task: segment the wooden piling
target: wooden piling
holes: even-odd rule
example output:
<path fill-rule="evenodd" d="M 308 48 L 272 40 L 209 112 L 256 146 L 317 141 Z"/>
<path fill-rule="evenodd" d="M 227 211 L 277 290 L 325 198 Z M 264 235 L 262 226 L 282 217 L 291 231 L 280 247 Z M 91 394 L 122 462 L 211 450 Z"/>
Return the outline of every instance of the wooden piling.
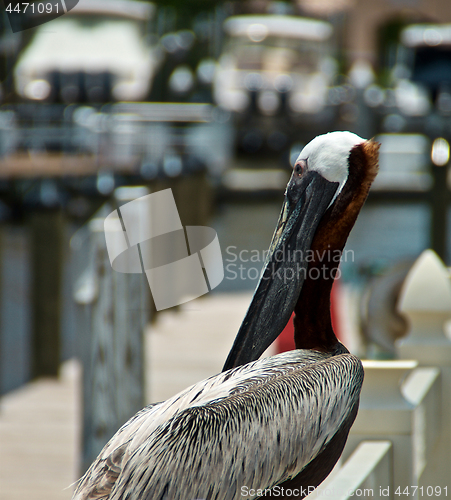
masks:
<path fill-rule="evenodd" d="M 32 357 L 32 377 L 45 376 L 57 376 L 61 355 L 61 323 L 62 289 L 63 243 L 64 217 L 61 209 L 42 209 L 31 213 L 30 222 L 32 249 L 32 322 L 33 326 Z"/>

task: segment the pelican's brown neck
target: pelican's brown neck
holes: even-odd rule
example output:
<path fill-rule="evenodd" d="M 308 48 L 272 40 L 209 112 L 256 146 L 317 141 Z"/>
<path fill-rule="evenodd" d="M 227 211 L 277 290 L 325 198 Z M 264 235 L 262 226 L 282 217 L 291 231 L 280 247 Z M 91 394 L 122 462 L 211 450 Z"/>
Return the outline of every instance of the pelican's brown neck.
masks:
<path fill-rule="evenodd" d="M 341 254 L 350 232 L 367 197 L 371 185 L 378 171 L 378 156 L 379 144 L 373 141 L 366 141 L 357 145 L 351 150 L 349 158 L 349 173 L 348 178 L 341 192 L 333 204 L 327 211 L 320 222 L 311 245 L 310 260 L 306 278 L 294 310 L 295 314 L 294 323 L 296 349 L 313 349 L 331 353 L 336 349 L 338 341 L 332 328 L 330 312 L 330 293 L 340 260 Z"/>

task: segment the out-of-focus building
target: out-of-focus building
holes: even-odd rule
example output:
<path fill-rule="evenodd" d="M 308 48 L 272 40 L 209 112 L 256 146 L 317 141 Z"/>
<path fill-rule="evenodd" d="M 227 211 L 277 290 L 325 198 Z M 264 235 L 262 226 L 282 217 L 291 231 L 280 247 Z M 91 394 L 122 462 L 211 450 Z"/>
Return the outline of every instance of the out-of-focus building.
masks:
<path fill-rule="evenodd" d="M 293 3 L 287 2 L 273 2 L 269 0 L 249 0 L 245 2 L 234 2 L 234 10 L 235 14 L 246 13 L 280 13 L 281 9 L 288 13 L 321 19 L 332 22 L 338 34 L 349 68 L 357 60 L 364 60 L 374 65 L 379 64 L 381 57 L 380 53 L 384 45 L 384 38 L 398 34 L 402 25 L 422 22 L 433 23 L 451 23 L 451 12 L 449 0 L 293 0 Z"/>
<path fill-rule="evenodd" d="M 380 60 L 380 55 L 383 33 L 388 26 L 396 24 L 402 25 L 419 22 L 440 23 L 451 22 L 451 10 L 449 0 L 308 0 L 297 0 L 297 5 L 307 15 L 324 18 L 341 16 L 343 25 L 342 32 L 342 41 L 349 67 L 357 60 L 364 60 L 374 65 Z"/>

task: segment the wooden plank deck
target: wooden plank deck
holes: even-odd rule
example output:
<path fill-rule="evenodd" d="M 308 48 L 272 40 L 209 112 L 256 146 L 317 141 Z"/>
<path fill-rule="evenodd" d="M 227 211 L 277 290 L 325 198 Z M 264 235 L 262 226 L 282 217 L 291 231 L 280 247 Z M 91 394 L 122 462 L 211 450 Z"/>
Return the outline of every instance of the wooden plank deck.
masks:
<path fill-rule="evenodd" d="M 65 489 L 75 480 L 76 474 L 78 434 L 79 430 L 78 392 L 79 370 L 76 362 L 65 363 L 59 379 L 40 379 L 6 395 L 0 400 L 0 500 L 63 500 L 71 498 L 71 488 Z"/>
<path fill-rule="evenodd" d="M 40 379 L 8 394 L 0 400 L 0 500 L 70 500 L 72 492 L 71 484 L 77 479 L 80 422 L 80 402 L 78 397 L 80 388 L 80 368 L 75 360 L 64 364 L 59 379 Z M 162 313 L 156 325 L 149 328 L 146 338 L 147 370 L 147 402 L 163 400 L 192 384 L 220 371 L 251 298 L 249 293 L 237 294 L 211 294 L 183 305 L 179 311 Z"/>

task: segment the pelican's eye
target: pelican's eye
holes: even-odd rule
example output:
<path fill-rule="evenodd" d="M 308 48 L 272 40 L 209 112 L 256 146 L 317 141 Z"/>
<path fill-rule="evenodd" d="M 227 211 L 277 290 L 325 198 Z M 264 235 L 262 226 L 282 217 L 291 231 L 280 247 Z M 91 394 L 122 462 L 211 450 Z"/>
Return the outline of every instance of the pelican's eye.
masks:
<path fill-rule="evenodd" d="M 301 159 L 303 160 L 298 160 L 295 164 L 293 169 L 295 174 L 298 176 L 302 176 L 307 170 L 307 159 Z"/>

